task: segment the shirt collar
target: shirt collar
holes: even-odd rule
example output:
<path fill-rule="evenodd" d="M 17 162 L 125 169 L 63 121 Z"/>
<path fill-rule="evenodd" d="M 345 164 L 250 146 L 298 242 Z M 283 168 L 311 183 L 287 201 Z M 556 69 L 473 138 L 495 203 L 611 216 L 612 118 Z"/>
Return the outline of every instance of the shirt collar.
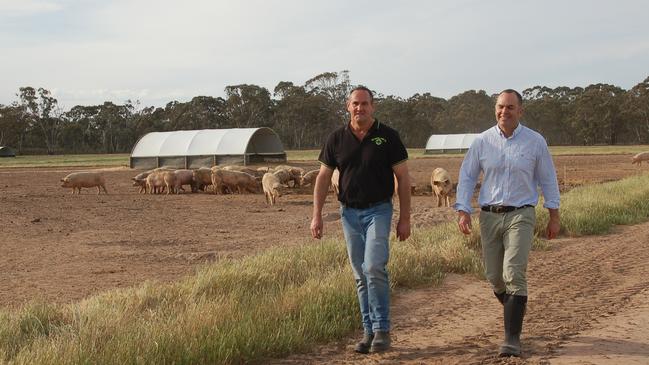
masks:
<path fill-rule="evenodd" d="M 522 131 L 523 127 L 523 126 L 519 120 L 519 122 L 517 126 L 513 132 L 511 137 L 509 138 L 513 138 L 517 136 Z M 501 137 L 506 138 L 502 131 L 499 127 L 497 123 L 495 127 L 497 132 Z"/>

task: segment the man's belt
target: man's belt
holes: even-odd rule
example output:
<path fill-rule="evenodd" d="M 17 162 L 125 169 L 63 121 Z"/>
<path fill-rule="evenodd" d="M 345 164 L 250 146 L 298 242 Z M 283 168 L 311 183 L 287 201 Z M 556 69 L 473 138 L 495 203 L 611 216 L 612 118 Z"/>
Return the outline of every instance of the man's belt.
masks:
<path fill-rule="evenodd" d="M 533 207 L 533 205 L 525 204 L 527 205 L 519 206 L 521 207 L 512 206 L 494 205 L 490 205 L 482 206 L 481 209 L 483 211 L 495 213 L 505 213 L 520 209 L 529 207 Z"/>
<path fill-rule="evenodd" d="M 390 201 L 390 199 L 387 199 L 376 202 L 370 203 L 353 202 L 351 203 L 342 203 L 345 207 L 349 208 L 358 209 L 366 209 L 385 203 Z"/>

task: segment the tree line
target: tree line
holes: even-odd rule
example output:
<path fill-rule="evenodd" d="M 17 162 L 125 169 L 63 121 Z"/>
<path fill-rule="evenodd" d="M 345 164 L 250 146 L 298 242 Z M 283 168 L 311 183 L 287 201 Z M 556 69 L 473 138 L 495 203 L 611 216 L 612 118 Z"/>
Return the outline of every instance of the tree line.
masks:
<path fill-rule="evenodd" d="M 120 105 L 110 102 L 89 106 L 76 105 L 68 111 L 61 110 L 55 97 L 45 88 L 21 87 L 16 95 L 18 99 L 9 105 L 0 105 L 0 146 L 12 146 L 19 154 L 90 153 L 128 153 L 140 137 L 150 132 L 215 128 L 270 127 L 278 134 L 286 149 L 319 148 L 328 134 L 348 120 L 344 103 L 351 86 L 348 71 L 322 73 L 300 85 L 285 81 L 279 82 L 272 92 L 262 86 L 246 84 L 225 87 L 225 97 L 197 96 L 187 102 L 171 101 L 163 107 L 141 107 L 138 102 L 127 101 Z M 649 77 L 629 90 L 606 84 L 595 84 L 582 88 L 535 86 L 522 91 L 525 111 L 523 123 L 544 135 L 550 145 L 649 144 Z M 478 133 L 494 125 L 494 104 L 497 95 L 489 95 L 483 90 L 470 90 L 447 99 L 433 96 L 429 93 L 416 94 L 408 98 L 375 93 L 376 117 L 399 131 L 407 147 L 423 147 L 431 134 Z"/>

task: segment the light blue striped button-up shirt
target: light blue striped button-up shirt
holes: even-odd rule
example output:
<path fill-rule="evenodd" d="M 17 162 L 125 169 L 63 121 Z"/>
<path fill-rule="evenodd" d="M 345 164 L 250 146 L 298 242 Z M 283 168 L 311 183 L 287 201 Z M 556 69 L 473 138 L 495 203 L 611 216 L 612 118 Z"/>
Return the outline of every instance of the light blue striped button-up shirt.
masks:
<path fill-rule="evenodd" d="M 455 209 L 472 213 L 471 202 L 475 186 L 482 171 L 483 179 L 478 200 L 479 206 L 492 205 L 521 206 L 529 204 L 535 206 L 538 202 L 539 194 L 536 187 L 540 187 L 544 197 L 544 208 L 559 209 L 560 198 L 555 168 L 545 140 L 540 134 L 526 127 L 519 123 L 510 138 L 505 137 L 497 125 L 481 133 L 473 142 L 463 161 L 460 171 Z"/>

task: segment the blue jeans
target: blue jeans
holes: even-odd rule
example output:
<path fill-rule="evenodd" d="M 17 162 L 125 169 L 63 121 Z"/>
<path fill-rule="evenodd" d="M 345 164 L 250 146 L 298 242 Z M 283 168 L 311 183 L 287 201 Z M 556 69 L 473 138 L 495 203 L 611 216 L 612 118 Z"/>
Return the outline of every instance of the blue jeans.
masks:
<path fill-rule="evenodd" d="M 357 209 L 341 206 L 341 219 L 347 246 L 348 255 L 356 283 L 363 326 L 366 333 L 371 334 L 377 331 L 389 331 L 390 327 L 389 309 L 390 297 L 388 274 L 386 267 L 389 257 L 389 237 L 393 209 L 392 202 L 388 201 L 365 209 Z"/>

